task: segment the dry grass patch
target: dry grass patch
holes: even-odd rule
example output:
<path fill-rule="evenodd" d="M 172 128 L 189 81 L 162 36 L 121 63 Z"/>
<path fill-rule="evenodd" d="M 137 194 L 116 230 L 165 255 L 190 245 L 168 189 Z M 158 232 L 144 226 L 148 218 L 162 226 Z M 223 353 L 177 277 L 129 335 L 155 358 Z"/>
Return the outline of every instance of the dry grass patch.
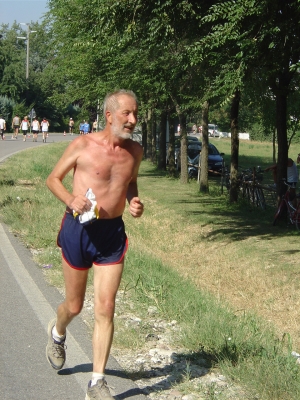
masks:
<path fill-rule="evenodd" d="M 247 237 L 247 232 L 244 232 L 245 239 L 234 241 L 225 235 L 221 238 L 210 239 L 216 226 L 191 222 L 171 209 L 167 209 L 154 199 L 143 196 L 146 207 L 144 217 L 137 222 L 125 213 L 125 220 L 131 247 L 151 256 L 161 259 L 163 263 L 172 267 L 184 277 L 190 279 L 200 288 L 211 292 L 220 300 L 224 299 L 231 304 L 237 314 L 247 311 L 253 311 L 267 320 L 275 324 L 279 335 L 289 332 L 296 348 L 300 349 L 299 328 L 297 322 L 300 299 L 299 280 L 300 275 L 297 269 L 299 241 L 298 237 L 291 237 L 288 242 L 282 236 L 275 236 L 271 239 L 253 235 Z M 247 225 L 243 229 L 247 231 Z"/>
<path fill-rule="evenodd" d="M 19 178 L 16 182 L 16 187 L 29 188 L 35 187 L 36 183 L 37 185 L 38 179 L 34 180 L 20 179 Z"/>

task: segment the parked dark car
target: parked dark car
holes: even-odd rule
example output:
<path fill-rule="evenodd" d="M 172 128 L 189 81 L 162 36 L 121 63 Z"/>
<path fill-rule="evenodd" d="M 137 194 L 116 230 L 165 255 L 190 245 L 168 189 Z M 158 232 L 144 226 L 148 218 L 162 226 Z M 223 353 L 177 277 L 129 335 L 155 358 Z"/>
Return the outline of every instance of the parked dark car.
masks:
<path fill-rule="evenodd" d="M 208 170 L 219 172 L 222 170 L 223 161 L 223 157 L 224 153 L 220 153 L 216 147 L 213 144 L 209 143 L 208 146 Z M 199 159 L 200 153 L 202 149 L 202 142 L 199 141 L 198 143 L 190 143 L 188 146 L 187 152 L 188 156 L 188 163 L 192 164 L 194 165 L 199 164 Z M 180 170 L 180 151 L 178 155 L 177 169 Z"/>
<path fill-rule="evenodd" d="M 180 138 L 177 138 L 175 141 L 175 151 L 174 155 L 175 159 L 175 165 L 177 165 L 178 153 L 180 152 L 181 142 Z M 187 136 L 188 146 L 192 144 L 198 144 L 200 143 L 197 137 L 195 136 Z M 169 153 L 168 144 L 167 147 L 167 157 L 166 162 L 168 165 L 169 161 Z"/>
<path fill-rule="evenodd" d="M 200 143 L 198 137 L 196 136 L 189 136 L 188 134 L 187 138 L 188 142 L 193 142 Z"/>

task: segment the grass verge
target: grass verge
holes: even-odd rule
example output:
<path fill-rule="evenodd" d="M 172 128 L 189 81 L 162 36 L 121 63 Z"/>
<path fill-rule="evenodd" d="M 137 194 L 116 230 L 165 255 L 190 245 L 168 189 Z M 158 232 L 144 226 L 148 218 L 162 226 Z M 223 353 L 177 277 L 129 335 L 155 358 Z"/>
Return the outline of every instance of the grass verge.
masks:
<path fill-rule="evenodd" d="M 298 235 L 290 229 L 270 226 L 272 211 L 262 212 L 242 203 L 233 206 L 228 204 L 226 195 L 221 196 L 217 181 L 211 181 L 210 194 L 205 196 L 199 194 L 196 181 L 184 186 L 177 180 L 168 178 L 165 173 L 159 173 L 150 163 L 142 162 L 139 179 L 140 195 L 147 208 L 142 219 L 136 220 L 124 214 L 130 245 L 122 286 L 125 294 L 133 300 L 136 312 L 144 313 L 151 304 L 157 306 L 161 318 L 178 321 L 181 327 L 180 334 L 173 339 L 179 346 L 185 348 L 187 359 L 206 353 L 213 365 L 217 365 L 234 381 L 244 385 L 261 399 L 300 399 L 300 383 L 298 366 L 290 355 L 293 346 L 297 344 L 298 328 L 296 318 L 299 304 Z M 55 240 L 65 206 L 55 199 L 45 187 L 45 179 L 67 144 L 55 144 L 17 154 L 0 166 L 0 193 L 1 217 L 33 252 L 39 265 L 53 265 L 44 272 L 53 285 L 61 286 L 60 254 L 56 247 Z M 143 346 L 143 336 L 137 331 L 130 333 L 127 342 L 129 346 Z M 71 175 L 66 178 L 66 185 L 71 185 Z"/>

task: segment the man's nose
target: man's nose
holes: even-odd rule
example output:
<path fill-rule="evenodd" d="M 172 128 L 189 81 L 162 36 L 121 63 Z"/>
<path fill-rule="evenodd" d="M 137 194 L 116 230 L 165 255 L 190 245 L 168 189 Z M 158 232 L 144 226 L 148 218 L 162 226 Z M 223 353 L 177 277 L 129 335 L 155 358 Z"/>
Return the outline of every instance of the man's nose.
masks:
<path fill-rule="evenodd" d="M 132 113 L 130 113 L 128 117 L 129 122 L 134 125 L 136 124 L 137 120 L 136 116 Z"/>

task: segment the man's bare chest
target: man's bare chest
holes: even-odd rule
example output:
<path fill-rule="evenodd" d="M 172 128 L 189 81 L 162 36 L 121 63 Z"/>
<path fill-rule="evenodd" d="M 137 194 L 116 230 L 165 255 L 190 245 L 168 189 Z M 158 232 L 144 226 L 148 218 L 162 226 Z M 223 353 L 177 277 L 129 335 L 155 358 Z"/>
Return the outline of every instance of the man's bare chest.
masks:
<path fill-rule="evenodd" d="M 77 172 L 81 172 L 88 175 L 92 178 L 97 179 L 114 181 L 115 179 L 126 181 L 131 179 L 134 169 L 134 159 L 130 153 L 124 151 L 117 153 L 113 153 L 101 152 L 94 155 L 92 151 L 88 154 L 85 154 L 79 161 L 77 165 Z"/>

